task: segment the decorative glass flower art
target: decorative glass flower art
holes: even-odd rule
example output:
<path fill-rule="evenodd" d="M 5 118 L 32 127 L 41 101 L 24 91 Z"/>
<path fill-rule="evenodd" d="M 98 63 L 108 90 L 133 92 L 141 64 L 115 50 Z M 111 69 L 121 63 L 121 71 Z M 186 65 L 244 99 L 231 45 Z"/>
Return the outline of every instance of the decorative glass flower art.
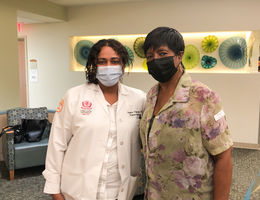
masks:
<path fill-rule="evenodd" d="M 143 46 L 145 39 L 145 37 L 138 37 L 135 41 L 133 47 L 134 50 L 138 57 L 143 58 L 145 58 L 144 49 L 143 51 Z"/>
<path fill-rule="evenodd" d="M 91 48 L 93 46 L 93 42 L 92 42 L 88 40 L 83 40 L 79 41 L 75 46 L 74 51 L 74 56 L 78 63 L 83 66 L 86 66 L 87 59 Z"/>
<path fill-rule="evenodd" d="M 235 69 L 241 68 L 245 66 L 247 59 L 247 45 L 245 39 L 240 37 L 234 37 L 227 39 L 220 45 L 219 50 L 219 54 L 221 62 L 227 67 Z"/>
<path fill-rule="evenodd" d="M 143 64 L 142 62 L 143 69 L 146 69 L 144 70 L 148 71 L 147 60 L 148 59 L 144 59 Z"/>
<path fill-rule="evenodd" d="M 134 54 L 132 50 L 127 46 L 125 44 L 124 48 L 125 47 L 127 51 L 131 62 L 135 61 L 134 60 Z M 131 64 L 129 63 L 126 65 L 128 66 Z"/>
<path fill-rule="evenodd" d="M 204 55 L 201 60 L 201 64 L 203 68 L 208 69 L 213 68 L 217 63 L 217 59 L 213 57 L 205 55 Z"/>
<path fill-rule="evenodd" d="M 195 46 L 190 44 L 191 45 L 187 45 L 185 48 L 184 54 L 182 60 L 183 64 L 186 69 L 191 69 L 195 67 L 199 64 L 200 60 L 200 55 L 199 51 Z"/>
<path fill-rule="evenodd" d="M 209 35 L 205 37 L 204 36 L 204 40 L 203 38 L 201 45 L 202 45 L 202 48 L 205 52 L 210 53 L 216 50 L 219 45 L 219 43 L 218 38 L 214 35 Z"/>
<path fill-rule="evenodd" d="M 251 66 L 252 62 L 251 63 L 253 52 L 253 45 L 252 45 L 249 50 L 249 56 L 247 57 L 249 57 L 248 61 L 248 65 Z"/>

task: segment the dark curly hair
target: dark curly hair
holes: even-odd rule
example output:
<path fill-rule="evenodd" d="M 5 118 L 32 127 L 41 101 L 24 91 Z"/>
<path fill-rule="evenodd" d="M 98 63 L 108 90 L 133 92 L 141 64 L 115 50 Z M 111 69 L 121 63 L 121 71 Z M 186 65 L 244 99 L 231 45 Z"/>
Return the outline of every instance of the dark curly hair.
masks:
<path fill-rule="evenodd" d="M 122 67 L 125 67 L 127 65 L 132 65 L 132 61 L 133 62 L 130 58 L 128 53 L 125 47 L 118 41 L 114 39 L 102 39 L 93 45 L 89 53 L 86 65 L 86 73 L 85 71 L 86 78 L 89 83 L 93 83 L 97 85 L 98 81 L 96 77 L 97 69 L 97 62 L 98 56 L 102 48 L 102 47 L 107 46 L 111 47 L 118 55 L 120 58 L 122 65 Z"/>

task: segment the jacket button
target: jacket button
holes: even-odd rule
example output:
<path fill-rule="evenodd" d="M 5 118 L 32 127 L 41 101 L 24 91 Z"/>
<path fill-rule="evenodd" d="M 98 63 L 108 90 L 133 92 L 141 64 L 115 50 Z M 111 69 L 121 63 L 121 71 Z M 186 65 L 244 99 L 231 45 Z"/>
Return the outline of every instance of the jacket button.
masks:
<path fill-rule="evenodd" d="M 125 165 L 122 165 L 121 168 L 124 169 L 125 167 Z"/>
<path fill-rule="evenodd" d="M 120 145 L 123 145 L 123 141 L 122 142 L 121 140 Z"/>
<path fill-rule="evenodd" d="M 125 190 L 122 188 L 121 191 L 122 192 Z"/>

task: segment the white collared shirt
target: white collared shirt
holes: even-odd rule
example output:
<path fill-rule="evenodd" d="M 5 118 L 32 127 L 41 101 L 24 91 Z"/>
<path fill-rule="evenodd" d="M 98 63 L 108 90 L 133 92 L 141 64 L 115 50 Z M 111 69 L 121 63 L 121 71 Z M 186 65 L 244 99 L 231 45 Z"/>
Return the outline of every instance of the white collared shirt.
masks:
<path fill-rule="evenodd" d="M 98 200 L 114 200 L 118 198 L 118 194 L 119 188 L 121 184 L 121 180 L 119 171 L 118 166 L 117 142 L 117 137 L 116 118 L 117 102 L 112 105 L 111 105 L 106 102 L 109 113 L 110 125 L 108 137 L 107 141 L 106 150 L 102 167 L 98 184 L 97 197 Z"/>

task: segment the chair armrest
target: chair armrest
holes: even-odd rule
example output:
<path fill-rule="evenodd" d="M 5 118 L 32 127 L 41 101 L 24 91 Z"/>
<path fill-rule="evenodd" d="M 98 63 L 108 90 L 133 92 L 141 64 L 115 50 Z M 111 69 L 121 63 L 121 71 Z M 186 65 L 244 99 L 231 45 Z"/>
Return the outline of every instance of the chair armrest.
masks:
<path fill-rule="evenodd" d="M 6 134 L 3 135 L 2 138 L 3 157 L 6 165 L 9 170 L 14 170 L 14 133 L 15 132 L 11 131 Z"/>

